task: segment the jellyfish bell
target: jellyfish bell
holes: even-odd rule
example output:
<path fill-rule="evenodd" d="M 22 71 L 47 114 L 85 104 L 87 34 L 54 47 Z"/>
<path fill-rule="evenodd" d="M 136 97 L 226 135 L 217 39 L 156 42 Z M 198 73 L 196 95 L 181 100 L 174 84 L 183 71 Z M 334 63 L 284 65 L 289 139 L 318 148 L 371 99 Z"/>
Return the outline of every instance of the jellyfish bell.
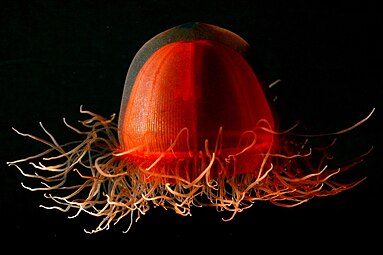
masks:
<path fill-rule="evenodd" d="M 351 127 L 329 134 L 307 135 L 294 133 L 289 130 L 278 130 L 277 118 L 271 102 L 265 94 L 265 88 L 248 60 L 250 48 L 246 41 L 231 31 L 206 23 L 188 23 L 167 30 L 153 37 L 138 51 L 129 68 L 124 87 L 117 125 L 114 121 L 114 116 L 107 118 L 81 108 L 79 110 L 90 117 L 82 121 L 80 127 L 75 127 L 64 121 L 65 125 L 83 137 L 78 141 L 61 144 L 40 124 L 49 139 L 14 131 L 50 146 L 47 150 L 36 155 L 7 163 L 17 167 L 24 176 L 41 180 L 44 185 L 34 188 L 24 185 L 27 189 L 48 191 L 46 197 L 57 204 L 44 207 L 67 211 L 76 211 L 75 216 L 82 212 L 102 218 L 99 225 L 88 233 L 94 233 L 108 228 L 122 219 L 130 220 L 129 227 L 152 207 L 160 207 L 173 210 L 180 215 L 191 215 L 191 207 L 210 206 L 229 213 L 223 220 L 230 220 L 239 212 L 252 206 L 255 201 L 268 201 L 279 206 L 290 207 L 303 203 L 314 197 L 332 195 L 351 188 L 360 183 L 363 179 L 344 184 L 337 182 L 334 177 L 362 161 L 364 154 L 343 165 L 332 165 L 327 152 L 329 146 L 311 147 L 307 146 L 307 139 L 319 139 L 324 136 L 336 136 L 351 130 L 367 120 L 372 113 Z M 36 170 L 36 174 L 31 174 L 21 168 L 22 163 L 30 163 Z"/>
<path fill-rule="evenodd" d="M 123 151 L 130 151 L 121 158 L 150 169 L 150 174 L 157 173 L 191 181 L 201 174 L 212 159 L 212 153 L 215 159 L 209 174 L 214 177 L 252 172 L 263 160 L 273 143 L 273 134 L 263 129 L 274 130 L 274 118 L 260 82 L 245 58 L 249 47 L 243 39 L 229 31 L 215 26 L 201 23 L 193 23 L 174 28 L 157 35 L 140 49 L 130 67 L 127 77 L 122 100 L 119 119 L 119 138 Z M 237 160 L 234 167 L 234 158 L 246 157 L 246 160 Z"/>

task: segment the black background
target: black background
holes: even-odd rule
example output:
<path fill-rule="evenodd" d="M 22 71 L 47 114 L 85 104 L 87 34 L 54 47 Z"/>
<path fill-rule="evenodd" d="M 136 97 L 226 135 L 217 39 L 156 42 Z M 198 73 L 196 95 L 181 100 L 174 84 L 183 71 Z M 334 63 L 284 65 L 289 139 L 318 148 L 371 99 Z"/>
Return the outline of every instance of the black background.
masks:
<path fill-rule="evenodd" d="M 362 248 L 368 250 L 378 246 L 382 231 L 382 155 L 378 153 L 381 142 L 381 102 L 383 98 L 381 52 L 382 38 L 382 11 L 375 2 L 333 1 L 327 5 L 320 1 L 153 1 L 2 1 L 0 11 L 0 144 L 1 150 L 0 219 L 3 245 L 36 241 L 29 249 L 38 251 L 48 244 L 58 244 L 64 252 L 80 241 L 83 248 L 110 248 L 110 252 L 143 250 L 153 248 L 159 251 L 190 251 L 201 252 L 207 248 L 217 251 L 233 248 L 237 251 L 272 252 L 276 249 L 291 252 L 308 252 Z M 43 148 L 38 144 L 15 134 L 10 127 L 32 134 L 43 135 L 37 122 L 41 121 L 60 141 L 68 141 L 72 135 L 61 122 L 64 116 L 71 124 L 84 117 L 78 113 L 80 106 L 105 116 L 118 112 L 126 73 L 135 54 L 146 41 L 163 30 L 191 21 L 199 21 L 217 25 L 237 33 L 252 45 L 266 83 L 279 79 L 283 81 L 271 91 L 277 96 L 276 106 L 282 126 L 288 127 L 296 120 L 302 120 L 313 133 L 335 131 L 349 126 L 364 117 L 375 107 L 375 112 L 368 122 L 355 130 L 340 137 L 339 157 L 350 158 L 374 146 L 374 150 L 363 163 L 351 170 L 350 176 L 368 176 L 367 180 L 353 189 L 332 197 L 317 198 L 298 207 L 289 209 L 277 207 L 266 202 L 255 203 L 252 208 L 240 214 L 232 222 L 221 222 L 221 215 L 213 209 L 193 208 L 192 217 L 183 217 L 161 209 L 150 210 L 127 234 L 120 233 L 127 228 L 127 222 L 122 222 L 108 230 L 95 235 L 84 234 L 83 229 L 93 227 L 98 222 L 86 215 L 69 220 L 66 214 L 37 207 L 44 202 L 42 193 L 29 191 L 21 187 L 20 182 L 23 178 L 15 168 L 7 167 L 5 162 L 37 153 Z"/>

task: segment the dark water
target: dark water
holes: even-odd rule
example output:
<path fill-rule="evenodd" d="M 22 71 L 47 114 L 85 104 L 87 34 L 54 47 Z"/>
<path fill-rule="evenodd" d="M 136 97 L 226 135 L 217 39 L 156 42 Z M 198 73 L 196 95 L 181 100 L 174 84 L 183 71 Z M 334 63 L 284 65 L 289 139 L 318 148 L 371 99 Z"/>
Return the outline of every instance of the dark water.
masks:
<path fill-rule="evenodd" d="M 126 248 L 169 250 L 182 243 L 185 250 L 200 251 L 203 245 L 217 251 L 225 247 L 229 247 L 258 252 L 260 248 L 269 249 L 296 250 L 303 243 L 311 243 L 311 249 L 325 250 L 332 243 L 336 248 L 377 247 L 373 232 L 382 230 L 382 215 L 380 207 L 382 189 L 382 169 L 379 148 L 382 140 L 380 130 L 382 90 L 381 65 L 381 18 L 377 7 L 365 4 L 327 5 L 293 4 L 266 5 L 251 1 L 236 1 L 232 3 L 193 1 L 151 1 L 124 1 L 102 2 L 82 1 L 67 3 L 56 1 L 2 1 L 0 11 L 0 105 L 1 123 L 0 142 L 1 146 L 0 211 L 3 236 L 2 243 L 37 240 L 41 243 L 61 243 L 64 248 L 81 241 L 84 247 Z M 351 133 L 341 136 L 335 152 L 345 159 L 366 151 L 373 145 L 374 149 L 364 162 L 351 171 L 352 176 L 368 176 L 367 180 L 355 188 L 333 197 L 318 198 L 293 209 L 280 208 L 265 202 L 256 202 L 252 208 L 240 214 L 231 222 L 221 222 L 223 214 L 209 208 L 193 208 L 191 217 L 183 217 L 162 209 L 154 209 L 140 219 L 127 234 L 120 234 L 128 225 L 127 220 L 97 235 L 86 235 L 82 229 L 95 226 L 98 220 L 85 215 L 69 220 L 67 215 L 54 210 L 45 210 L 37 206 L 44 201 L 42 192 L 31 192 L 21 187 L 22 176 L 16 169 L 6 166 L 5 162 L 36 153 L 42 149 L 40 145 L 14 134 L 11 127 L 30 133 L 43 135 L 37 122 L 42 121 L 60 142 L 70 140 L 72 135 L 61 122 L 63 117 L 73 123 L 82 118 L 79 112 L 80 104 L 90 110 L 106 116 L 118 112 L 125 76 L 134 55 L 147 40 L 166 29 L 190 21 L 202 21 L 226 28 L 240 35 L 252 45 L 257 63 L 265 83 L 283 80 L 269 91 L 277 96 L 276 107 L 282 127 L 289 127 L 296 120 L 302 120 L 312 133 L 336 131 L 347 127 L 363 118 L 376 106 L 376 111 L 369 121 Z"/>

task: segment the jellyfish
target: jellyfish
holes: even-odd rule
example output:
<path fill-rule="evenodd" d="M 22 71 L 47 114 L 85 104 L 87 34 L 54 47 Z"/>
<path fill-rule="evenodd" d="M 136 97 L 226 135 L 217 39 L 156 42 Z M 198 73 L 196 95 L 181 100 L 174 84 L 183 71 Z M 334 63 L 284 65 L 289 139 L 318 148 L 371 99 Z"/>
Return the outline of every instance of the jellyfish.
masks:
<path fill-rule="evenodd" d="M 263 84 L 251 63 L 251 52 L 249 44 L 238 35 L 226 29 L 206 23 L 192 22 L 173 27 L 158 34 L 143 45 L 132 61 L 127 73 L 117 124 L 114 114 L 107 118 L 80 107 L 80 112 L 86 116 L 76 127 L 63 119 L 65 125 L 81 137 L 78 141 L 72 141 L 62 144 L 40 123 L 46 138 L 14 130 L 18 134 L 31 138 L 48 146 L 46 150 L 32 156 L 8 162 L 9 166 L 15 166 L 27 179 L 38 179 L 41 185 L 31 187 L 22 182 L 22 186 L 32 191 L 44 191 L 44 196 L 54 202 L 52 206 L 40 205 L 45 208 L 72 212 L 69 218 L 84 213 L 100 218 L 99 224 L 86 232 L 95 233 L 106 229 L 122 220 L 128 220 L 126 231 L 152 208 L 162 208 L 186 217 L 199 207 L 215 207 L 223 216 L 223 221 L 230 221 L 239 213 L 251 207 L 258 201 L 267 201 L 281 207 L 294 207 L 317 197 L 334 195 L 354 187 L 366 178 L 345 183 L 337 181 L 337 177 L 363 160 L 367 152 L 342 164 L 335 163 L 328 152 L 338 136 L 355 128 L 366 121 L 373 113 L 349 127 L 329 134 L 313 134 L 297 133 L 295 124 L 285 130 L 280 130 L 277 114 Z M 327 145 L 312 146 L 310 142 L 324 136 L 334 137 Z"/>

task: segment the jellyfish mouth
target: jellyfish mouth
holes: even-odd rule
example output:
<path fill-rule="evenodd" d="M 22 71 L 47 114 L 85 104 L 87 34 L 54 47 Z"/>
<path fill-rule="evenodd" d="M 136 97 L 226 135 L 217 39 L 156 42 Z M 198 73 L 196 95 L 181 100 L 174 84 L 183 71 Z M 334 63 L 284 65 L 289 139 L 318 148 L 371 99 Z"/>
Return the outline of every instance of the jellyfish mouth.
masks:
<path fill-rule="evenodd" d="M 191 208 L 204 206 L 215 207 L 220 211 L 228 212 L 229 216 L 222 220 L 232 220 L 236 214 L 251 207 L 255 201 L 268 201 L 278 206 L 291 207 L 301 204 L 315 197 L 333 195 L 353 187 L 362 182 L 365 178 L 345 183 L 334 180 L 337 176 L 361 162 L 369 151 L 341 165 L 333 164 L 327 152 L 330 147 L 334 145 L 335 140 L 326 146 L 307 148 L 307 136 L 297 136 L 305 141 L 296 140 L 293 144 L 289 133 L 272 133 L 280 138 L 277 149 L 269 144 L 253 146 L 251 142 L 247 146 L 236 148 L 233 152 L 222 150 L 217 145 L 214 150 L 207 150 L 197 155 L 189 152 L 178 154 L 171 151 L 172 146 L 164 153 L 150 155 L 138 153 L 138 148 L 130 151 L 123 151 L 117 139 L 117 126 L 113 121 L 114 115 L 109 119 L 80 108 L 80 112 L 90 115 L 90 118 L 80 122 L 85 131 L 65 123 L 71 129 L 85 138 L 75 142 L 70 142 L 62 145 L 41 125 L 49 138 L 48 140 L 14 130 L 19 134 L 36 140 L 49 146 L 47 150 L 33 156 L 6 163 L 17 168 L 29 180 L 37 180 L 42 182 L 35 188 L 22 184 L 25 188 L 34 191 L 46 191 L 45 197 L 53 201 L 53 205 L 41 206 L 48 209 L 57 209 L 64 212 L 75 210 L 74 218 L 82 212 L 101 218 L 99 225 L 87 233 L 95 233 L 106 229 L 123 219 L 128 219 L 128 228 L 152 207 L 160 207 L 173 210 L 182 216 L 191 215 Z M 30 163 L 37 172 L 24 171 L 21 167 L 23 163 Z M 348 131 L 364 122 L 366 118 L 344 131 Z M 255 154 L 259 158 L 250 163 L 249 158 L 254 158 Z M 241 168 L 253 170 L 240 173 Z M 199 170 L 193 173 L 189 167 Z"/>

